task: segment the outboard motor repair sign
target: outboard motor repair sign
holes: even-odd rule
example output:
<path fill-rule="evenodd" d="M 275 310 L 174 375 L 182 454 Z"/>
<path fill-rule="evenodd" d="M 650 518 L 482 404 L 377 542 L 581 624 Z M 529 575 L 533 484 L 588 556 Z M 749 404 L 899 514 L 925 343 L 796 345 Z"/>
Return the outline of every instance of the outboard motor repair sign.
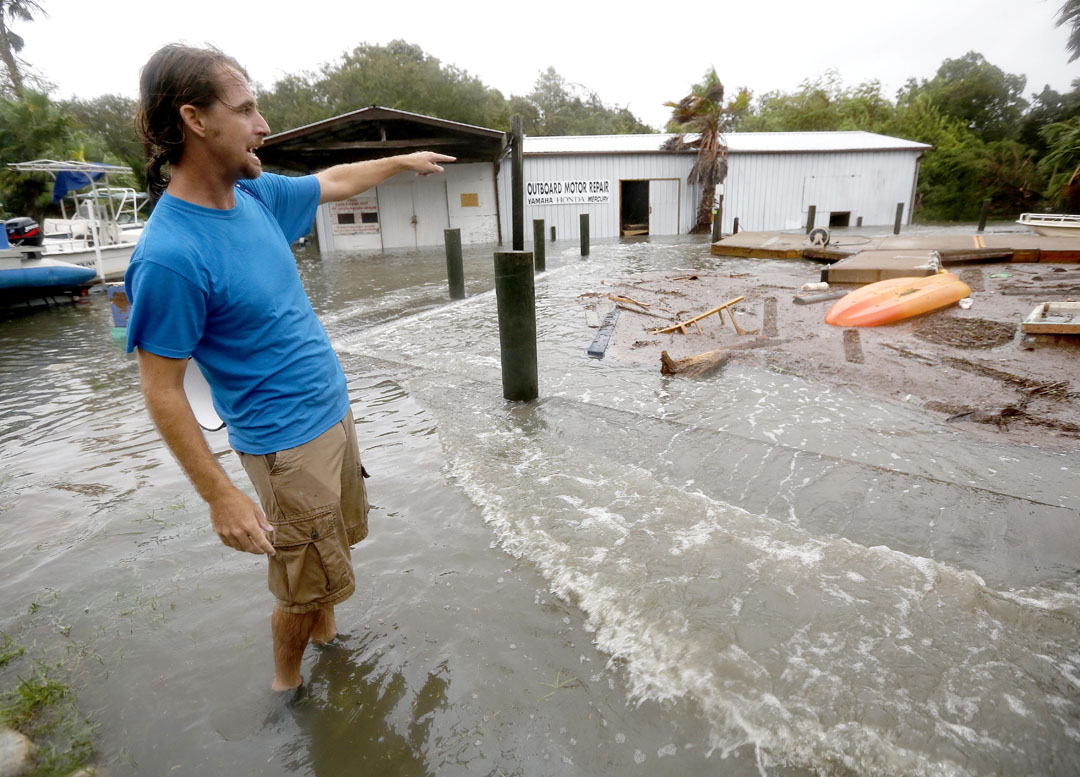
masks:
<path fill-rule="evenodd" d="M 611 186 L 609 180 L 565 180 L 563 181 L 548 181 L 526 182 L 525 187 L 526 200 L 529 205 L 589 204 L 610 203 Z"/>

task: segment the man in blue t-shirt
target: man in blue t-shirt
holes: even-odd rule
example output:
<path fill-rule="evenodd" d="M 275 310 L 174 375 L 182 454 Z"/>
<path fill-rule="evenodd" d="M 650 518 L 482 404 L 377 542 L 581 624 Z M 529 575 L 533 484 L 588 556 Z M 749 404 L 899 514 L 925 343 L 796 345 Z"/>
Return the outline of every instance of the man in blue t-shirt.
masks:
<path fill-rule="evenodd" d="M 351 595 L 355 587 L 349 546 L 366 536 L 368 508 L 344 373 L 304 291 L 289 245 L 309 229 L 319 203 L 347 199 L 399 172 L 438 173 L 452 157 L 426 152 L 336 166 L 310 176 L 291 178 L 262 173 L 255 151 L 270 131 L 256 106 L 244 69 L 221 52 L 171 45 L 158 50 L 142 69 L 138 123 L 149 154 L 147 175 L 152 195 L 160 198 L 133 255 L 125 280 L 131 305 L 128 330 L 128 351 L 137 349 L 143 393 L 153 422 L 208 506 L 214 529 L 226 546 L 269 557 L 269 587 L 277 599 L 272 618 L 276 691 L 301 685 L 300 663 L 308 641 L 325 642 L 336 636 L 333 606 Z M 187 358 L 192 357 L 211 387 L 214 403 L 262 503 L 262 509 L 229 480 L 206 445 L 183 388 Z"/>

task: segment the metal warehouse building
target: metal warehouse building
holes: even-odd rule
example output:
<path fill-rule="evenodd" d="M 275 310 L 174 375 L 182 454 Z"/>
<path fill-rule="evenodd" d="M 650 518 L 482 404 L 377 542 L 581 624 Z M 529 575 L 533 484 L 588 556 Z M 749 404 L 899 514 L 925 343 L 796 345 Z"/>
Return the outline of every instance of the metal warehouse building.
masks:
<path fill-rule="evenodd" d="M 374 106 L 268 138 L 260 155 L 267 164 L 306 174 L 333 164 L 425 149 L 451 154 L 459 159 L 444 175 L 419 178 L 412 174 L 397 175 L 353 200 L 320 206 L 316 221 L 320 250 L 383 250 L 442 245 L 444 228 L 461 228 L 463 243 L 510 241 L 511 188 L 508 137 L 502 132 Z M 795 230 L 806 223 L 808 206 L 816 206 L 816 224 L 837 226 L 893 224 L 898 203 L 904 203 L 904 219 L 909 222 L 921 158 L 928 145 L 865 132 L 818 132 L 810 133 L 727 133 L 729 173 L 723 186 L 722 232 L 732 232 L 735 217 L 743 230 Z M 686 183 L 696 152 L 661 150 L 670 134 L 600 136 L 526 137 L 523 148 L 526 234 L 532 219 L 544 219 L 560 239 L 577 239 L 580 213 L 589 213 L 591 237 L 685 234 L 693 226 L 702 190 Z"/>

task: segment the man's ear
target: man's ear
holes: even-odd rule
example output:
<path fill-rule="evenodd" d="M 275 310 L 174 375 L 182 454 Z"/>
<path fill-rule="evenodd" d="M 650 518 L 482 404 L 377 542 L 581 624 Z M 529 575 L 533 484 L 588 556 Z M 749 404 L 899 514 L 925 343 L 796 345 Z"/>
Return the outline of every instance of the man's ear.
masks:
<path fill-rule="evenodd" d="M 195 106 L 188 104 L 183 104 L 179 110 L 180 116 L 184 126 L 185 133 L 191 132 L 200 137 L 206 137 L 206 131 L 204 112 Z"/>

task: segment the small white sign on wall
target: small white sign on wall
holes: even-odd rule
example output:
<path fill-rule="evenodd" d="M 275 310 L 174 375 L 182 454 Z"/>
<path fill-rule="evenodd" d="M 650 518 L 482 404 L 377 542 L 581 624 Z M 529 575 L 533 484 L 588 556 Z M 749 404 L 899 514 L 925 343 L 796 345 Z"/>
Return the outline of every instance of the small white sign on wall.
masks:
<path fill-rule="evenodd" d="M 564 180 L 560 181 L 544 181 L 526 182 L 525 187 L 526 202 L 530 205 L 589 204 L 601 204 L 610 202 L 611 194 L 611 184 L 609 180 Z"/>
<path fill-rule="evenodd" d="M 371 191 L 343 201 L 329 203 L 329 212 L 332 231 L 336 235 L 379 234 L 379 222 L 377 196 L 375 192 Z"/>

